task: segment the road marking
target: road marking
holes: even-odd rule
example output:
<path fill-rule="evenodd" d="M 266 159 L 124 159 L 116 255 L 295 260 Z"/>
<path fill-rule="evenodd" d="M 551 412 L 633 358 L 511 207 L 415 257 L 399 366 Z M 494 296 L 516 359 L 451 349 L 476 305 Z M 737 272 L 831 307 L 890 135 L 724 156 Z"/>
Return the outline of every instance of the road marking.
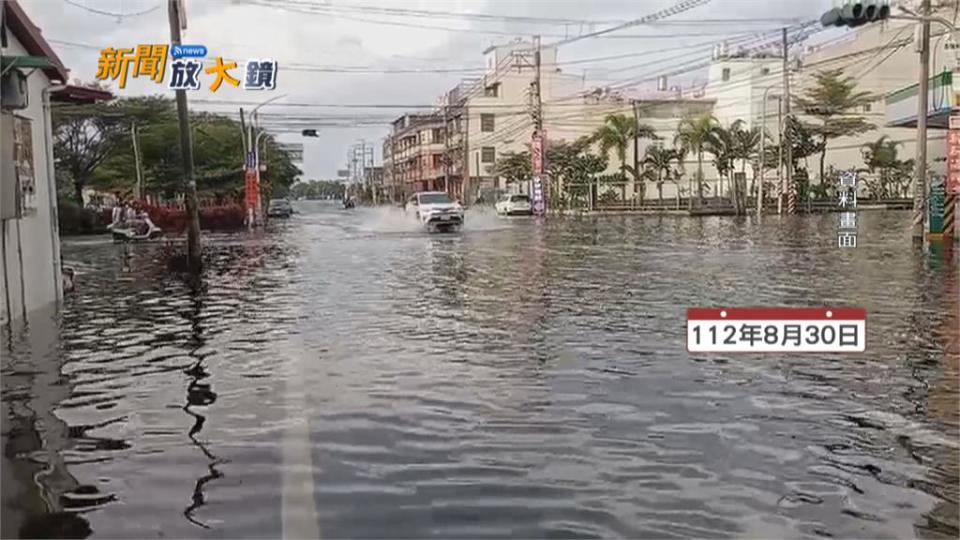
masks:
<path fill-rule="evenodd" d="M 299 359 L 290 358 L 286 386 L 286 403 L 288 413 L 291 417 L 283 433 L 282 448 L 283 459 L 282 466 L 282 528 L 283 538 L 307 539 L 320 538 L 319 520 L 314 497 L 314 472 L 311 451 L 312 447 L 308 420 L 306 415 L 308 410 L 303 373 Z"/>

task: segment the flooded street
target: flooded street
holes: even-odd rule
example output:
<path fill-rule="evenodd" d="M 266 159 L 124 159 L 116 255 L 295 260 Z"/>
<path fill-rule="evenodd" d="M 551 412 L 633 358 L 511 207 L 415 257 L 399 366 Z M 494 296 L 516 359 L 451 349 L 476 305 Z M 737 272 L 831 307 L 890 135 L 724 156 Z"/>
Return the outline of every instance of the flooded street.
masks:
<path fill-rule="evenodd" d="M 49 521 L 99 537 L 581 537 L 958 537 L 958 443 L 957 264 L 918 257 L 909 247 L 908 212 L 863 212 L 858 249 L 838 249 L 835 216 L 766 217 L 760 228 L 751 220 L 649 216 L 553 219 L 545 223 L 469 212 L 462 234 L 426 235 L 393 210 L 364 208 L 348 213 L 333 204 L 302 202 L 297 215 L 263 233 L 206 236 L 207 268 L 202 286 L 189 286 L 159 263 L 161 244 L 134 245 L 128 262 L 108 237 L 65 238 L 62 258 L 78 269 L 78 290 L 68 296 L 59 324 L 34 316 L 29 330 L 5 339 L 2 365 L 4 536 L 16 534 L 46 507 L 67 512 Z M 690 355 L 685 348 L 686 307 L 709 306 L 855 306 L 867 309 L 867 353 L 850 355 Z"/>

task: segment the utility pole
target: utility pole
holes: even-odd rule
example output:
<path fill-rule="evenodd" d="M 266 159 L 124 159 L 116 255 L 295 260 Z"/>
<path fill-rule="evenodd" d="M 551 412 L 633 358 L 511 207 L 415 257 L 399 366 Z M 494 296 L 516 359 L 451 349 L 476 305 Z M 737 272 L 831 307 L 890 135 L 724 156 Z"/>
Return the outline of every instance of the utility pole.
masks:
<path fill-rule="evenodd" d="M 463 162 L 461 177 L 462 188 L 469 194 L 472 187 L 472 178 L 470 172 L 469 132 L 469 108 L 465 101 L 462 108 L 463 150 Z"/>
<path fill-rule="evenodd" d="M 783 164 L 784 152 L 784 129 L 785 125 L 783 115 L 783 96 L 778 96 L 778 118 L 777 129 L 778 137 L 777 141 L 778 147 L 777 176 L 778 184 L 780 187 L 780 193 L 777 198 L 777 214 L 782 214 L 783 203 L 782 190 L 784 183 L 784 178 L 783 174 L 784 168 Z"/>
<path fill-rule="evenodd" d="M 138 200 L 143 198 L 143 194 L 142 189 L 143 185 L 142 170 L 142 166 L 138 138 L 138 131 L 136 122 L 134 121 L 131 126 L 132 145 L 135 159 L 136 179 L 135 195 Z"/>
<path fill-rule="evenodd" d="M 636 127 L 633 139 L 633 162 L 635 182 L 641 181 L 639 171 L 639 138 L 638 133 L 640 124 L 639 117 L 639 108 L 637 100 L 633 99 L 632 102 L 633 113 L 635 125 Z M 640 203 L 642 208 L 644 203 L 644 199 L 641 199 Z M 645 189 L 640 192 L 645 195 Z"/>
<path fill-rule="evenodd" d="M 531 193 L 534 206 L 534 212 L 539 215 L 546 213 L 546 199 L 547 183 L 543 179 L 543 173 L 546 150 L 546 139 L 543 127 L 542 92 L 541 75 L 541 37 L 537 34 L 534 38 L 534 59 L 535 75 L 532 96 L 534 102 L 532 111 L 534 122 L 533 148 L 531 154 L 534 158 L 533 169 L 533 179 Z"/>
<path fill-rule="evenodd" d="M 448 106 L 445 102 L 443 106 L 443 137 L 444 149 L 442 165 L 443 165 L 444 181 L 444 191 L 450 194 L 449 183 L 449 143 L 448 145 L 449 137 L 449 130 L 447 129 L 448 117 Z"/>
<path fill-rule="evenodd" d="M 913 190 L 913 211 L 912 236 L 915 243 L 924 244 L 927 216 L 926 208 L 927 186 L 926 172 L 927 164 L 927 121 L 929 78 L 930 48 L 930 20 L 924 20 L 921 24 L 921 35 L 919 44 L 920 62 L 918 96 L 916 159 L 916 169 Z M 927 17 L 930 12 L 930 0 L 923 0 L 921 11 L 921 16 Z"/>
<path fill-rule="evenodd" d="M 787 28 L 782 28 L 782 37 L 783 59 L 782 63 L 783 75 L 783 104 L 784 116 L 786 119 L 786 126 L 790 126 L 791 103 L 790 88 L 789 57 Z M 786 169 L 784 177 L 784 186 L 782 186 L 781 193 L 786 194 L 787 200 L 787 214 L 794 214 L 796 210 L 796 193 L 793 180 L 792 159 L 792 141 L 788 137 L 786 141 L 786 146 L 784 150 L 786 155 Z"/>
<path fill-rule="evenodd" d="M 176 90 L 176 100 L 179 124 L 181 151 L 186 192 L 186 208 L 188 220 L 187 241 L 187 264 L 189 269 L 194 272 L 199 272 L 202 266 L 200 239 L 200 229 L 198 203 L 193 158 L 190 124 L 186 90 Z M 181 18 L 185 19 L 183 13 L 183 6 L 180 0 L 168 0 L 168 14 L 172 45 L 181 45 Z"/>

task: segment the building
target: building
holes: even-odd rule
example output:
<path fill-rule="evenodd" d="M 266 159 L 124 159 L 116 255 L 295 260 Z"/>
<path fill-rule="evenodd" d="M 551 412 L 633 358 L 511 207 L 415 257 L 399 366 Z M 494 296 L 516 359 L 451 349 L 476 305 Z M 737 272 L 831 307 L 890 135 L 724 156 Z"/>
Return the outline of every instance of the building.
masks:
<path fill-rule="evenodd" d="M 0 105 L 0 190 L 0 222 L 2 226 L 2 262 L 0 286 L 3 291 L 2 318 L 5 323 L 28 319 L 30 313 L 55 304 L 62 298 L 62 286 L 53 149 L 53 138 L 50 114 L 50 101 L 85 103 L 111 98 L 110 94 L 100 90 L 64 85 L 68 78 L 67 70 L 17 1 L 4 1 L 2 5 L 3 22 L 2 43 L 3 90 Z"/>
<path fill-rule="evenodd" d="M 818 71 L 828 69 L 840 69 L 857 80 L 858 90 L 873 93 L 877 99 L 863 108 L 859 113 L 877 128 L 857 136 L 831 139 L 827 147 L 826 162 L 840 169 L 863 167 L 863 146 L 884 136 L 899 143 L 899 159 L 912 159 L 916 152 L 916 128 L 902 127 L 908 124 L 898 121 L 892 126 L 886 126 L 887 117 L 902 120 L 905 116 L 897 113 L 887 114 L 887 96 L 912 86 L 915 94 L 919 73 L 919 58 L 914 41 L 916 25 L 909 21 L 891 20 L 863 26 L 848 33 L 840 39 L 809 48 L 805 51 L 794 94 L 800 92 L 813 83 L 813 75 Z M 943 74 L 952 72 L 957 65 L 956 51 L 948 49 L 944 29 L 935 23 L 932 27 L 930 77 L 935 81 L 930 85 L 929 103 L 930 111 L 950 106 L 947 85 L 940 85 Z M 934 171 L 942 171 L 945 158 L 945 140 L 943 133 L 931 132 L 928 136 L 928 162 Z M 953 19 L 953 7 L 939 13 Z M 811 163 L 811 171 L 819 166 Z M 916 119 L 916 110 L 911 116 Z"/>
<path fill-rule="evenodd" d="M 406 114 L 393 121 L 392 131 L 383 144 L 383 186 L 388 197 L 395 202 L 400 202 L 410 195 L 418 191 L 449 190 L 449 186 L 444 184 L 444 156 L 446 152 L 444 123 L 442 115 L 431 113 L 427 114 Z"/>
<path fill-rule="evenodd" d="M 441 97 L 435 110 L 424 114 L 406 114 L 394 121 L 392 132 L 383 145 L 386 184 L 390 192 L 400 196 L 420 190 L 444 190 L 460 200 L 471 200 L 483 189 L 504 189 L 507 184 L 494 172 L 497 158 L 509 152 L 522 152 L 528 150 L 534 127 L 533 85 L 537 75 L 534 43 L 517 40 L 508 44 L 491 47 L 484 51 L 485 72 L 482 77 L 464 80 Z M 540 82 L 543 116 L 547 117 L 552 109 L 551 101 L 564 101 L 576 97 L 583 84 L 582 78 L 563 73 L 556 65 L 557 52 L 555 47 L 543 47 L 540 52 Z"/>

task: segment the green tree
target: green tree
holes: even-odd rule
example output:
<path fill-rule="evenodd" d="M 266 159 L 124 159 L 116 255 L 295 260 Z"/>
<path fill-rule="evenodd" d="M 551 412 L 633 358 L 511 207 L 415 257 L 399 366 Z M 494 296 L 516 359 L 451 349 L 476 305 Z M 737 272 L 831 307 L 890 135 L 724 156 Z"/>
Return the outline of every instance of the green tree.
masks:
<path fill-rule="evenodd" d="M 173 101 L 164 97 L 154 96 L 118 99 L 101 113 L 117 119 L 122 128 L 109 133 L 107 155 L 88 177 L 90 183 L 102 189 L 125 191 L 132 190 L 136 177 L 134 154 L 130 127 L 136 122 L 142 166 L 144 191 L 171 197 L 182 190 L 181 147 L 169 142 L 178 140 L 179 126 Z M 241 197 L 244 187 L 243 157 L 244 152 L 239 123 L 227 117 L 213 113 L 195 112 L 191 114 L 195 171 L 198 192 L 207 197 L 219 200 L 236 200 Z M 265 135 L 260 141 L 261 163 L 266 167 L 261 173 L 262 194 L 266 198 L 283 194 L 301 172 L 297 168 L 271 135 Z"/>
<path fill-rule="evenodd" d="M 871 196 L 878 198 L 898 197 L 906 194 L 914 167 L 915 160 L 900 160 L 898 156 L 899 142 L 888 140 L 888 136 L 884 135 L 872 142 L 865 144 L 861 149 L 866 169 L 870 176 L 862 178 Z"/>
<path fill-rule="evenodd" d="M 691 152 L 695 154 L 697 159 L 696 185 L 698 198 L 702 201 L 703 197 L 703 154 L 718 125 L 718 121 L 711 114 L 706 113 L 699 115 L 685 118 L 680 121 L 675 137 L 674 144 L 682 150 L 684 154 Z M 692 207 L 692 197 L 690 203 Z"/>
<path fill-rule="evenodd" d="M 292 185 L 290 189 L 290 196 L 294 198 L 304 198 L 309 200 L 318 199 L 329 199 L 327 198 L 342 199 L 345 192 L 345 184 L 340 182 L 323 180 L 311 180 L 306 182 L 299 182 Z"/>
<path fill-rule="evenodd" d="M 595 184 L 596 177 L 604 172 L 607 166 L 607 159 L 603 156 L 598 156 L 589 152 L 592 137 L 582 137 L 572 142 L 561 141 L 549 141 L 546 150 L 546 171 L 550 178 L 554 180 L 563 200 L 569 201 L 578 200 L 590 194 L 591 186 Z"/>
<path fill-rule="evenodd" d="M 878 99 L 872 93 L 857 91 L 856 79 L 850 76 L 845 76 L 842 69 L 820 71 L 814 75 L 815 84 L 806 89 L 802 94 L 794 98 L 794 102 L 802 112 L 814 120 L 805 124 L 809 131 L 820 138 L 820 159 L 819 164 L 820 178 L 823 179 L 825 172 L 825 158 L 829 140 L 840 137 L 857 135 L 876 128 L 873 124 L 853 112 Z"/>
<path fill-rule="evenodd" d="M 682 156 L 677 150 L 654 145 L 647 147 L 642 163 L 647 170 L 653 172 L 653 180 L 656 185 L 658 196 L 658 200 L 662 205 L 663 197 L 663 186 L 675 164 L 679 166 L 682 160 Z"/>
<path fill-rule="evenodd" d="M 509 152 L 505 153 L 496 161 L 495 170 L 497 175 L 505 178 L 508 183 L 522 183 L 531 180 L 533 176 L 532 158 L 529 152 L 525 151 L 520 153 Z"/>
<path fill-rule="evenodd" d="M 622 192 L 622 198 L 626 200 L 626 189 L 625 180 L 627 176 L 626 149 L 633 141 L 635 137 L 652 139 L 656 138 L 654 130 L 647 125 L 639 124 L 634 117 L 621 114 L 609 114 L 604 120 L 604 124 L 595 131 L 593 135 L 594 142 L 598 143 L 601 155 L 609 156 L 610 149 L 614 149 L 620 165 L 620 171 L 625 183 L 621 186 Z"/>

